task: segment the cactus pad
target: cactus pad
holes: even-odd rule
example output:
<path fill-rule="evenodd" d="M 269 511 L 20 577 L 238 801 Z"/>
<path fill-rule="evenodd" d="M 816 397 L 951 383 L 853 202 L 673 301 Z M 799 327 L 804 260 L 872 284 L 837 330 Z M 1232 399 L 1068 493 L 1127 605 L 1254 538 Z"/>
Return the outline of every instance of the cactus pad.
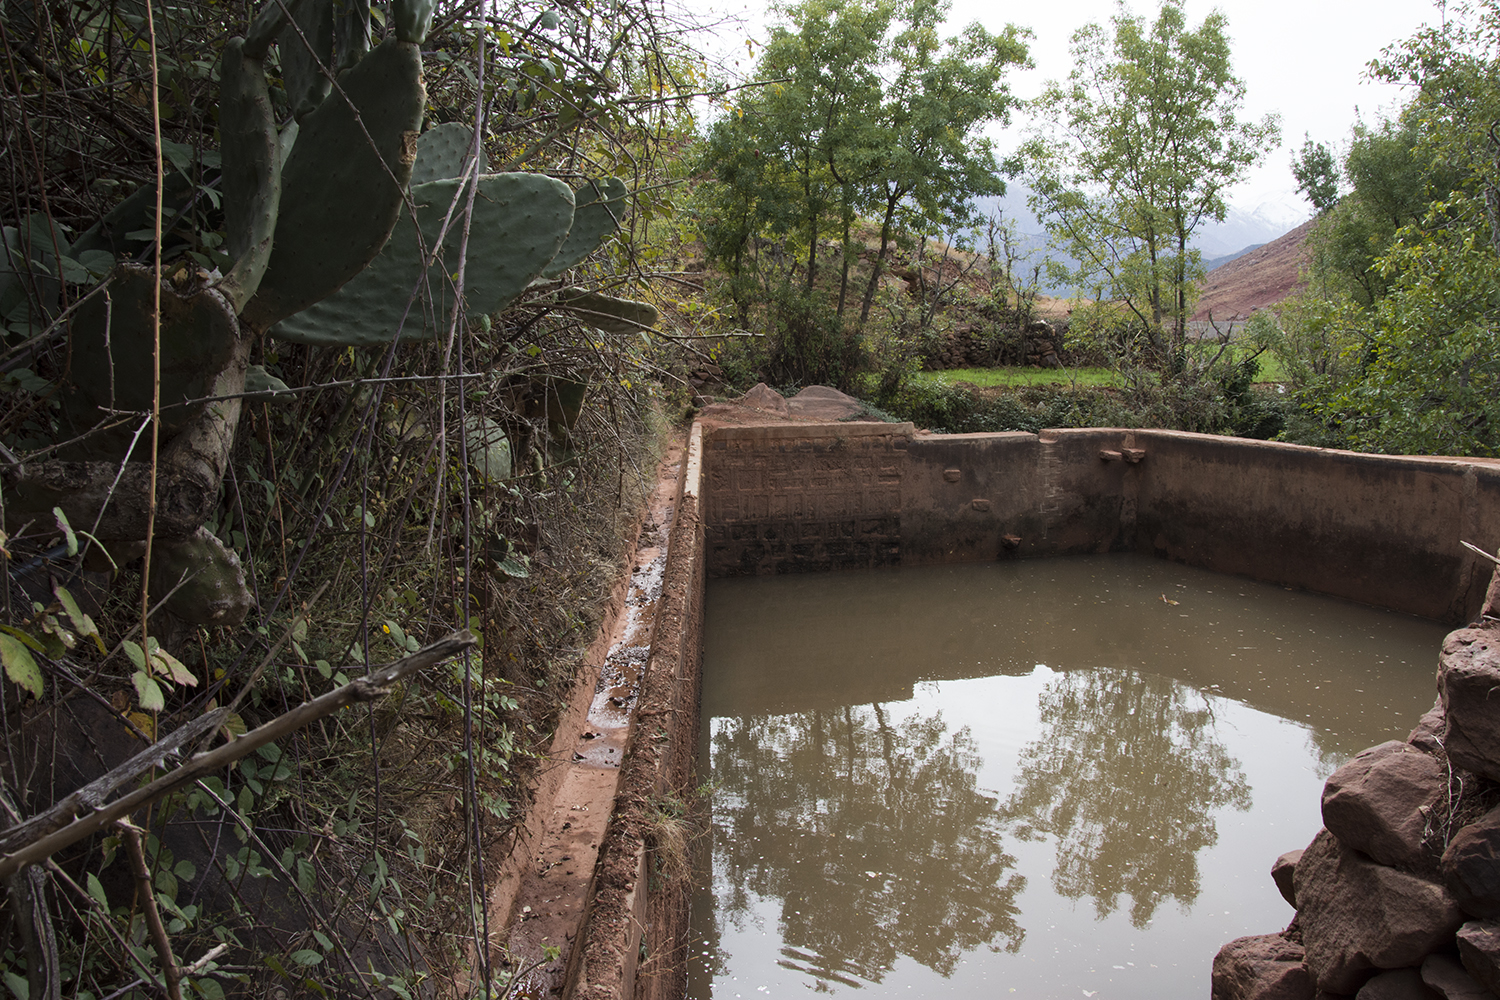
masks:
<path fill-rule="evenodd" d="M 566 241 L 556 257 L 542 273 L 542 278 L 555 278 L 593 253 L 617 228 L 628 207 L 629 188 L 623 180 L 614 177 L 590 180 L 575 190 L 575 214 L 573 226 Z"/>
<path fill-rule="evenodd" d="M 221 187 L 226 220 L 226 249 L 235 263 L 218 287 L 238 311 L 257 291 L 271 254 L 280 197 L 281 152 L 265 75 L 260 61 L 243 57 L 243 41 L 235 38 L 225 45 L 221 69 L 220 127 L 222 164 Z"/>
<path fill-rule="evenodd" d="M 187 539 L 159 542 L 153 552 L 149 588 L 153 600 L 167 599 L 166 609 L 186 622 L 203 625 L 234 625 L 243 621 L 253 603 L 238 556 L 205 528 L 201 527 Z"/>
<path fill-rule="evenodd" d="M 464 194 L 457 179 L 425 183 L 412 190 L 424 246 L 434 246 L 444 218 L 455 198 L 459 198 L 440 259 L 428 269 L 425 284 L 429 301 L 418 300 L 407 315 L 408 299 L 422 274 L 422 258 L 412 220 L 403 215 L 385 251 L 335 295 L 284 320 L 269 331 L 275 336 L 298 343 L 372 347 L 389 343 L 399 330 L 403 339 L 432 338 L 435 329 L 447 322 L 423 322 L 426 315 L 444 316 L 452 303 L 452 287 L 446 276 L 456 271 Z M 466 273 L 467 311 L 472 317 L 496 312 L 517 298 L 555 255 L 570 228 L 573 211 L 573 192 L 562 182 L 539 174 L 507 173 L 480 177 L 470 235 Z"/>
<path fill-rule="evenodd" d="M 416 159 L 413 167 L 410 184 L 413 188 L 430 181 L 456 178 L 460 176 L 464 161 L 472 145 L 473 128 L 459 123 L 446 123 L 430 129 L 422 134 L 418 140 Z"/>
<path fill-rule="evenodd" d="M 653 328 L 659 320 L 658 310 L 648 303 L 618 298 L 599 293 L 571 290 L 563 293 L 559 304 L 579 317 L 584 322 L 607 333 L 618 334 L 629 334 Z"/>
<path fill-rule="evenodd" d="M 484 416 L 470 415 L 465 422 L 465 428 L 468 462 L 486 481 L 495 482 L 510 479 L 513 470 L 512 447 L 504 427 L 495 421 Z"/>
<path fill-rule="evenodd" d="M 303 0 L 294 17 L 280 32 L 278 43 L 282 76 L 289 104 L 295 117 L 299 121 L 318 107 L 331 91 L 331 82 L 323 70 L 324 66 L 332 67 L 334 59 L 334 21 L 333 0 Z"/>
<path fill-rule="evenodd" d="M 336 50 L 339 71 L 352 67 L 367 54 L 371 47 L 370 12 L 370 0 L 342 0 L 335 22 Z"/>
<path fill-rule="evenodd" d="M 87 428 L 105 416 L 96 407 L 149 412 L 152 404 L 153 293 L 155 282 L 151 268 L 121 263 L 112 273 L 108 309 L 105 295 L 96 295 L 81 306 L 71 325 L 71 361 L 72 389 L 64 404 L 76 428 Z M 188 294 L 179 294 L 165 281 L 161 291 L 161 401 L 164 408 L 188 400 L 214 395 L 220 390 L 220 375 L 235 362 L 238 325 L 228 300 L 215 289 L 199 288 Z M 201 407 L 176 407 L 162 411 L 162 436 L 173 434 L 200 412 Z M 109 448 L 109 442 L 101 441 L 98 448 Z"/>
<path fill-rule="evenodd" d="M 420 44 L 425 41 L 432 24 L 436 4 L 434 0 L 392 0 L 392 18 L 397 38 L 406 43 Z"/>
<path fill-rule="evenodd" d="M 418 47 L 389 38 L 339 78 L 342 94 L 335 92 L 301 122 L 298 136 L 283 168 L 281 201 L 274 249 L 259 290 L 244 309 L 243 319 L 260 330 L 330 295 L 359 272 L 381 251 L 397 218 L 415 154 L 415 141 L 425 102 Z"/>

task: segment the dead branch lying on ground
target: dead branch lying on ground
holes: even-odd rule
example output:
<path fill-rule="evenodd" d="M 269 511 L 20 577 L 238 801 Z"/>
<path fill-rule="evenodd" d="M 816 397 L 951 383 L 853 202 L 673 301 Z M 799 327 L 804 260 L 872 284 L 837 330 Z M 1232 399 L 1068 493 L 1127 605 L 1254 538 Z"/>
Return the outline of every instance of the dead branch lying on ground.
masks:
<path fill-rule="evenodd" d="M 400 660 L 370 670 L 366 675 L 297 707 L 225 745 L 200 754 L 152 782 L 104 806 L 98 802 L 107 794 L 143 771 L 142 760 L 148 765 L 168 751 L 156 745 L 35 817 L 1 834 L 0 879 L 5 879 L 26 865 L 34 864 L 200 778 L 213 773 L 264 746 L 356 702 L 368 702 L 388 693 L 391 686 L 409 675 L 447 659 L 477 644 L 469 630 L 458 630 Z M 205 723 L 183 727 L 164 740 L 179 745 L 192 735 L 178 736 L 185 728 L 200 733 Z M 84 806 L 93 810 L 75 818 L 75 814 Z M 103 792 L 80 793 L 102 787 Z"/>

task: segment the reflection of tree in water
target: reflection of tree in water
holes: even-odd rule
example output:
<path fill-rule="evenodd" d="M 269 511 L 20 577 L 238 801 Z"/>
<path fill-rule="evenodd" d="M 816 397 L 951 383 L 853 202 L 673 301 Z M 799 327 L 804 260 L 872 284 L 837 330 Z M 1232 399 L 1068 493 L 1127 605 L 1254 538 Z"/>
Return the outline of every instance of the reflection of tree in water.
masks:
<path fill-rule="evenodd" d="M 892 724 L 880 705 L 781 716 L 717 720 L 712 739 L 716 788 L 713 801 L 718 920 L 738 920 L 749 911 L 750 893 L 781 900 L 782 965 L 810 973 L 824 989 L 830 981 L 859 986 L 857 979 L 878 982 L 903 954 L 947 977 L 964 953 L 983 945 L 1015 952 L 1023 939 L 1013 899 L 1026 882 L 1010 871 L 1016 860 L 1002 850 L 995 800 L 977 792 L 975 775 L 981 762 L 967 729 L 949 735 L 940 713 Z"/>
<path fill-rule="evenodd" d="M 1050 682 L 1039 700 L 1043 735 L 1023 749 L 1016 789 L 1001 811 L 1019 837 L 1038 841 L 1048 834 L 1058 842 L 1053 888 L 1066 899 L 1092 895 L 1099 919 L 1115 911 L 1122 892 L 1131 898 L 1130 920 L 1138 929 L 1150 921 L 1158 903 L 1170 897 L 1191 905 L 1200 889 L 1197 853 L 1218 841 L 1213 810 L 1230 805 L 1242 811 L 1250 807 L 1250 790 L 1240 766 L 1216 736 L 1212 706 L 1202 694 L 1170 678 L 1123 669 L 1069 670 Z"/>

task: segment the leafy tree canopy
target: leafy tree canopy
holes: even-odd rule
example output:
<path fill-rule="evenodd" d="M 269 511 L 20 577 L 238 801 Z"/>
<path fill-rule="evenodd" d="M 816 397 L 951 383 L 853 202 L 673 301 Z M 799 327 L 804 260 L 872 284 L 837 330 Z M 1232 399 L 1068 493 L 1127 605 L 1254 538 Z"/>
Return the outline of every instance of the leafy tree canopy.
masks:
<path fill-rule="evenodd" d="M 1071 279 L 1096 298 L 1118 298 L 1159 347 L 1164 333 L 1180 344 L 1191 306 L 1193 284 L 1203 273 L 1198 253 L 1188 245 L 1201 224 L 1226 217 L 1223 193 L 1280 141 L 1275 115 L 1254 123 L 1239 120 L 1245 87 L 1231 68 L 1227 18 L 1215 11 L 1196 28 L 1189 28 L 1181 0 L 1166 0 L 1151 25 L 1122 5 L 1108 27 L 1091 23 L 1073 34 L 1074 69 L 1066 81 L 1049 85 L 1034 106 L 1041 122 L 1020 155 L 1033 193 L 1031 204 L 1056 241 L 1080 262 Z"/>
<path fill-rule="evenodd" d="M 1026 65 L 1025 31 L 1011 27 L 996 35 L 973 23 L 948 40 L 941 35 L 948 3 L 938 0 L 807 0 L 777 9 L 783 22 L 774 29 L 751 82 L 708 129 L 698 162 L 699 172 L 712 178 L 700 193 L 705 240 L 711 257 L 729 266 L 743 310 L 748 287 L 789 286 L 794 278 L 809 293 L 819 277 L 819 242 L 836 234 L 843 247 L 834 329 L 841 327 L 848 306 L 854 224 L 862 216 L 881 220 L 881 247 L 864 291 L 860 320 L 867 318 L 881 271 L 899 229 L 931 234 L 969 221 L 973 196 L 1004 192 L 991 142 L 980 133 L 989 122 L 1005 121 L 1016 100 L 1003 79 L 1011 66 Z M 778 248 L 774 254 L 758 254 L 755 238 L 764 237 Z"/>
<path fill-rule="evenodd" d="M 1342 267 L 1356 281 L 1353 289 L 1320 283 L 1284 313 L 1283 330 L 1293 342 L 1304 335 L 1307 317 L 1335 317 L 1337 361 L 1300 385 L 1306 409 L 1320 425 L 1327 441 L 1365 450 L 1492 456 L 1500 453 L 1500 283 L 1494 279 L 1500 268 L 1500 135 L 1500 2 L 1450 6 L 1447 21 L 1388 48 L 1371 66 L 1372 77 L 1410 87 L 1411 100 L 1394 121 L 1357 134 L 1344 168 L 1356 190 L 1332 215 L 1320 238 L 1321 265 L 1329 271 Z"/>

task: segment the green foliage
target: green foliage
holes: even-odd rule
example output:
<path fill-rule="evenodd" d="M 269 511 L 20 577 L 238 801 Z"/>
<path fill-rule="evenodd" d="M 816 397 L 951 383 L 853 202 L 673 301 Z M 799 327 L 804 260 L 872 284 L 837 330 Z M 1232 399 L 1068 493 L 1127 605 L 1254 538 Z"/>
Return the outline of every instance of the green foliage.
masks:
<path fill-rule="evenodd" d="M 1322 217 L 1310 238 L 1310 276 L 1323 294 L 1347 294 L 1366 307 L 1387 293 L 1391 276 L 1376 263 L 1402 227 L 1422 221 L 1432 198 L 1450 191 L 1456 178 L 1450 170 L 1431 171 L 1430 158 L 1419 149 L 1423 126 L 1415 106 L 1407 106 L 1398 117 L 1373 127 L 1356 126 L 1343 168 L 1353 190 Z"/>
<path fill-rule="evenodd" d="M 1298 183 L 1298 192 L 1306 195 L 1319 213 L 1326 212 L 1338 202 L 1338 176 L 1333 153 L 1326 144 L 1314 143 L 1310 137 L 1306 137 L 1303 146 L 1299 154 L 1293 158 L 1292 172 Z"/>
<path fill-rule="evenodd" d="M 1065 83 L 1051 83 L 1033 106 L 1044 123 L 1020 153 L 1033 194 L 1031 204 L 1055 240 L 1080 264 L 1070 277 L 1090 298 L 1120 300 L 1164 357 L 1184 340 L 1195 282 L 1203 275 L 1199 255 L 1188 244 L 1203 223 L 1225 218 L 1224 192 L 1280 140 L 1275 115 L 1256 123 L 1238 120 L 1245 88 L 1231 68 L 1227 19 L 1214 11 L 1195 29 L 1188 28 L 1181 0 L 1165 0 L 1151 26 L 1122 10 L 1109 29 L 1093 23 L 1073 34 L 1074 69 Z"/>
<path fill-rule="evenodd" d="M 914 381 L 921 383 L 945 382 L 949 383 L 964 382 L 981 387 L 1010 387 L 1047 385 L 1068 386 L 1118 386 L 1121 382 L 1114 369 L 1099 367 L 1068 369 L 1051 369 L 1028 367 L 1002 367 L 998 368 L 971 368 L 921 372 L 913 376 Z"/>
<path fill-rule="evenodd" d="M 945 42 L 940 36 L 947 5 L 931 0 L 808 0 L 785 8 L 755 71 L 756 86 L 741 93 L 709 127 L 694 168 L 712 178 L 697 191 L 700 226 L 709 257 L 728 271 L 727 291 L 742 326 L 760 324 L 782 343 L 770 353 L 783 368 L 766 374 L 795 382 L 816 381 L 846 349 L 856 266 L 863 247 L 857 224 L 862 215 L 880 220 L 880 246 L 866 274 L 857 327 L 868 322 L 883 270 L 900 234 L 926 235 L 969 222 L 972 196 L 1004 192 L 990 142 L 980 134 L 989 122 L 1004 122 L 1015 100 L 1003 80 L 1008 68 L 1026 62 L 1023 33 L 1013 27 L 996 36 L 973 24 Z M 837 263 L 837 274 L 826 279 L 827 311 L 807 299 Z M 883 81 L 880 66 L 890 66 L 889 79 Z"/>
<path fill-rule="evenodd" d="M 1298 440 L 1374 451 L 1491 456 L 1500 454 L 1500 290 L 1493 278 L 1500 267 L 1500 161 L 1491 125 L 1500 118 L 1500 4 L 1487 2 L 1451 8 L 1448 20 L 1388 49 L 1371 68 L 1375 77 L 1410 87 L 1412 98 L 1395 118 L 1377 128 L 1357 130 L 1345 167 L 1355 189 L 1326 220 L 1315 247 L 1312 289 L 1283 307 L 1277 325 L 1305 418 L 1287 432 Z"/>

